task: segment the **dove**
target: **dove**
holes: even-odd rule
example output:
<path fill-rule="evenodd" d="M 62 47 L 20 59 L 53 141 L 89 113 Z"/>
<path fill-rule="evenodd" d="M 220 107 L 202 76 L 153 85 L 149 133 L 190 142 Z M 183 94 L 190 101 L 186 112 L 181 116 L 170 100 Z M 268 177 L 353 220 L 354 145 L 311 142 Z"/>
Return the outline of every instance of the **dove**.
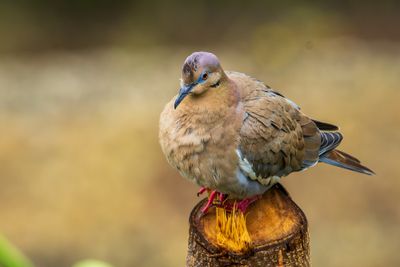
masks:
<path fill-rule="evenodd" d="M 192 181 L 201 187 L 200 192 L 209 191 L 209 199 L 202 211 L 207 212 L 217 196 L 222 201 L 227 198 L 237 200 L 239 209 L 243 211 L 283 177 L 293 172 L 303 171 L 321 162 L 371 176 L 374 172 L 361 164 L 357 158 L 337 149 L 343 138 L 337 126 L 310 118 L 301 111 L 299 106 L 262 82 L 243 73 L 232 71 L 224 71 L 219 60 L 214 54 L 207 52 L 195 52 L 186 58 L 182 68 L 181 81 L 179 93 L 166 105 L 160 116 L 159 127 L 159 142 L 168 162 L 184 177 Z"/>

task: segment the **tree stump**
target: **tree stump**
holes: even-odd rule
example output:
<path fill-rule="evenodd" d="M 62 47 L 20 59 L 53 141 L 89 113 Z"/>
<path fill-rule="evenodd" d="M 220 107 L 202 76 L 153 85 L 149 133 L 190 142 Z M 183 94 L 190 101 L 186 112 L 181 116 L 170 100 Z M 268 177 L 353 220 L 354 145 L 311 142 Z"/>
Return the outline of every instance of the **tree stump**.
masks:
<path fill-rule="evenodd" d="M 215 209 L 213 208 L 205 215 L 198 220 L 201 207 L 205 204 L 206 198 L 199 202 L 192 211 L 189 220 L 190 225 L 188 251 L 186 262 L 186 267 L 223 266 L 303 266 L 310 266 L 310 254 L 309 245 L 308 226 L 306 218 L 304 214 L 301 210 L 293 201 L 282 185 L 276 184 L 263 195 L 261 199 L 251 205 L 246 212 L 246 224 L 251 240 L 250 248 L 245 252 L 238 254 L 217 245 L 216 238 L 216 222 Z"/>

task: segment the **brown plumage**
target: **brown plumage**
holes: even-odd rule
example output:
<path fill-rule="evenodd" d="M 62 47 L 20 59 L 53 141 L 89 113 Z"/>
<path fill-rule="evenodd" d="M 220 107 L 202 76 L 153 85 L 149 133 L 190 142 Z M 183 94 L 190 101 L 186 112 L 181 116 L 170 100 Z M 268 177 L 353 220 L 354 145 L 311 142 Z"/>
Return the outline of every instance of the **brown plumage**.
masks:
<path fill-rule="evenodd" d="M 196 52 L 187 58 L 182 68 L 182 82 L 179 94 L 167 104 L 160 118 L 160 143 L 169 163 L 185 177 L 204 187 L 241 199 L 263 193 L 282 176 L 311 167 L 321 161 L 351 170 L 369 174 L 374 173 L 360 164 L 358 160 L 351 156 L 335 149 L 342 139 L 337 126 L 311 119 L 302 113 L 297 105 L 261 82 L 242 73 L 224 71 L 215 55 L 204 52 Z"/>

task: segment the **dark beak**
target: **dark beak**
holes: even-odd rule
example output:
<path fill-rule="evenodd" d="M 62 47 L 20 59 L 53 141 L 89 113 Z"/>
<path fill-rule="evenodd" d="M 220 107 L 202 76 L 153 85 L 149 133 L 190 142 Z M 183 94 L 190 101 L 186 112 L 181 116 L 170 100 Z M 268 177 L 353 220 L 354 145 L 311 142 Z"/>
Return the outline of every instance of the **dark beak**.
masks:
<path fill-rule="evenodd" d="M 196 84 L 192 84 L 188 85 L 185 85 L 181 88 L 177 97 L 174 104 L 174 109 L 178 108 L 177 107 L 183 100 L 191 91 L 195 85 Z"/>

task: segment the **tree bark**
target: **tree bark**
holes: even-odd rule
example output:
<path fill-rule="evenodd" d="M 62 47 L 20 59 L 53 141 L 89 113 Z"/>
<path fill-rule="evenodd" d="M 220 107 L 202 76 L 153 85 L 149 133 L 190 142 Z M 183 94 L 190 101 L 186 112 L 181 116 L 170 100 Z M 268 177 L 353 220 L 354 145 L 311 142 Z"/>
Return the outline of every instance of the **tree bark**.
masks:
<path fill-rule="evenodd" d="M 189 220 L 190 225 L 188 251 L 186 262 L 186 267 L 224 266 L 310 266 L 310 257 L 308 227 L 306 217 L 299 207 L 292 200 L 282 185 L 276 184 L 263 195 L 261 199 L 251 205 L 246 212 L 246 222 L 248 231 L 251 238 L 251 243 L 250 247 L 246 252 L 239 254 L 235 253 L 217 245 L 215 235 L 216 224 L 215 211 L 213 207 L 205 216 L 199 217 L 201 207 L 205 204 L 206 198 L 199 202 L 192 211 Z"/>

